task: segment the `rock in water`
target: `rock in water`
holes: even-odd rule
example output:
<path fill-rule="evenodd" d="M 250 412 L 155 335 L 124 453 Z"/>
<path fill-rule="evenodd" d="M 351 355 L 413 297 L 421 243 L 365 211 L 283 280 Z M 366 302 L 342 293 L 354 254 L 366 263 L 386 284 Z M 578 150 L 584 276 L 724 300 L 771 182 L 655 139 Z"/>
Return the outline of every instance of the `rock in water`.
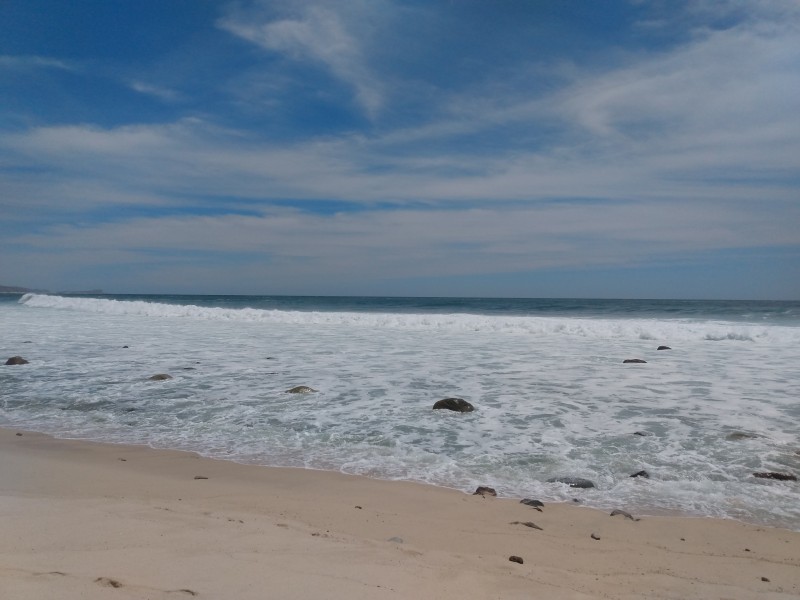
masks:
<path fill-rule="evenodd" d="M 746 439 L 755 439 L 759 437 L 758 435 L 752 433 L 744 432 L 734 432 L 726 436 L 726 440 L 731 441 L 738 441 Z"/>
<path fill-rule="evenodd" d="M 473 495 L 490 496 L 496 497 L 497 495 L 496 491 L 492 488 L 487 486 L 479 486 L 473 494 Z"/>
<path fill-rule="evenodd" d="M 772 479 L 782 481 L 797 481 L 797 477 L 792 474 L 781 473 L 775 472 L 757 472 L 752 475 L 758 478 Z"/>
<path fill-rule="evenodd" d="M 312 393 L 318 391 L 308 386 L 300 385 L 287 390 L 287 393 L 298 394 Z"/>
<path fill-rule="evenodd" d="M 460 398 L 446 398 L 436 402 L 433 406 L 433 410 L 444 409 L 459 412 L 470 412 L 474 410 L 474 406 L 468 402 Z"/>
<path fill-rule="evenodd" d="M 10 358 L 5 362 L 5 365 L 20 365 L 27 364 L 30 362 L 20 356 L 14 356 Z"/>
<path fill-rule="evenodd" d="M 636 358 L 638 359 L 627 359 L 623 360 L 623 364 L 646 364 L 647 361 L 640 359 Z"/>
<path fill-rule="evenodd" d="M 550 483 L 561 483 L 566 484 L 574 488 L 581 488 L 586 489 L 595 487 L 595 484 L 591 481 L 586 479 L 575 477 L 557 477 L 546 480 Z"/>
<path fill-rule="evenodd" d="M 642 470 L 637 472 L 630 475 L 631 478 L 638 478 L 640 477 L 649 479 L 650 477 L 648 472 L 644 470 Z"/>
<path fill-rule="evenodd" d="M 162 374 L 164 373 L 160 374 L 157 374 L 152 376 L 147 379 L 155 381 L 160 381 L 172 379 L 172 376 L 168 374 Z"/>
<path fill-rule="evenodd" d="M 663 345 L 662 346 L 658 346 L 657 349 L 658 351 L 667 350 L 671 350 L 671 347 Z"/>

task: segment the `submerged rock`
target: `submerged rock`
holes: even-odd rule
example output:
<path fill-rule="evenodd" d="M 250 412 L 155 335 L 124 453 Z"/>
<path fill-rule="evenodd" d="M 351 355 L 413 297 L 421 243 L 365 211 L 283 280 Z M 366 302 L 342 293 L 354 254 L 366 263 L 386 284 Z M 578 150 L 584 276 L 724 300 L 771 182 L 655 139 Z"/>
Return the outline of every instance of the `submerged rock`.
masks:
<path fill-rule="evenodd" d="M 646 364 L 647 361 L 646 361 L 642 359 L 635 358 L 637 359 L 627 359 L 623 360 L 623 364 Z"/>
<path fill-rule="evenodd" d="M 154 381 L 159 381 L 168 380 L 174 378 L 170 375 L 161 373 L 163 374 L 157 374 L 149 377 L 148 379 Z"/>
<path fill-rule="evenodd" d="M 797 477 L 792 474 L 773 472 L 756 472 L 752 474 L 757 478 L 772 479 L 782 481 L 797 481 Z"/>
<path fill-rule="evenodd" d="M 653 436 L 654 434 L 650 432 L 644 431 L 636 431 L 632 434 L 637 436 L 646 437 Z"/>
<path fill-rule="evenodd" d="M 10 358 L 5 362 L 5 365 L 20 365 L 27 364 L 30 362 L 20 356 L 14 356 Z"/>
<path fill-rule="evenodd" d="M 434 410 L 444 409 L 459 412 L 471 412 L 474 410 L 474 406 L 462 399 L 453 397 L 454 398 L 447 398 L 437 401 L 433 406 Z"/>
<path fill-rule="evenodd" d="M 287 390 L 287 393 L 298 394 L 312 393 L 318 391 L 308 386 L 300 385 Z"/>
<path fill-rule="evenodd" d="M 562 483 L 574 488 L 580 488 L 585 489 L 594 488 L 595 484 L 591 481 L 586 479 L 568 476 L 566 477 L 559 477 L 551 478 L 546 481 L 549 483 Z"/>
<path fill-rule="evenodd" d="M 665 350 L 671 350 L 671 347 L 663 345 L 662 346 L 658 346 L 657 349 L 658 351 Z"/>
<path fill-rule="evenodd" d="M 473 494 L 473 495 L 490 496 L 496 497 L 497 495 L 496 490 L 490 487 L 486 486 L 479 486 Z"/>
<path fill-rule="evenodd" d="M 640 477 L 649 479 L 650 477 L 648 472 L 644 470 L 642 470 L 637 472 L 630 475 L 629 477 L 634 478 L 638 478 Z"/>
<path fill-rule="evenodd" d="M 744 432 L 734 432 L 726 436 L 726 440 L 731 441 L 738 441 L 746 439 L 755 439 L 759 437 L 758 435 L 752 433 Z"/>

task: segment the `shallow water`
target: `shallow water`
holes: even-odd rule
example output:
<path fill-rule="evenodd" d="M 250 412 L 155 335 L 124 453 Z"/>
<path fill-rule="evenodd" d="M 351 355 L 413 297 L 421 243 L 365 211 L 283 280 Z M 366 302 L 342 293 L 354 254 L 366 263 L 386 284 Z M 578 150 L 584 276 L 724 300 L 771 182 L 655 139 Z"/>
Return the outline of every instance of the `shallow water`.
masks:
<path fill-rule="evenodd" d="M 34 295 L 0 301 L 0 345 L 7 356 L 19 354 L 31 361 L 28 365 L 0 368 L 0 424 L 74 437 L 186 449 L 241 462 L 338 470 L 381 478 L 413 480 L 470 491 L 478 485 L 492 485 L 501 495 L 554 501 L 578 498 L 586 505 L 651 513 L 666 511 L 722 517 L 800 529 L 800 483 L 756 480 L 753 471 L 800 472 L 800 382 L 800 303 L 735 303 L 731 302 L 217 297 L 67 297 Z M 462 414 L 430 410 L 435 400 L 458 395 L 475 405 L 476 411 Z M 594 480 L 596 489 L 578 490 L 545 480 L 567 474 Z M 319 391 L 300 395 L 285 392 L 295 385 L 308 385 Z M 146 379 L 156 373 L 170 373 L 174 379 L 158 382 Z M 726 436 L 741 431 L 754 437 L 731 441 Z M 643 358 L 647 364 L 622 364 L 625 358 Z M 643 468 L 651 479 L 628 477 Z M 664 343 L 673 350 L 656 351 Z"/>

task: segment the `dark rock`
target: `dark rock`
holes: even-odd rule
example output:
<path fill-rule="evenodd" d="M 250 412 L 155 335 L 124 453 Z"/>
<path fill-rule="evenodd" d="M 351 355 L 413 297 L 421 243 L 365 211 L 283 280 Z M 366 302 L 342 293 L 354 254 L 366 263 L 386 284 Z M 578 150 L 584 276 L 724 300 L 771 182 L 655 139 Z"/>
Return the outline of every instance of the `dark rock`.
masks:
<path fill-rule="evenodd" d="M 667 350 L 671 350 L 671 347 L 663 345 L 659 346 L 657 348 L 658 351 Z"/>
<path fill-rule="evenodd" d="M 592 533 L 590 537 L 595 540 L 598 540 L 598 542 L 601 538 L 594 533 Z"/>
<path fill-rule="evenodd" d="M 543 512 L 542 509 L 544 505 L 541 501 L 532 499 L 522 499 L 520 503 L 531 507 L 539 511 L 539 512 Z"/>
<path fill-rule="evenodd" d="M 5 365 L 22 365 L 27 364 L 30 362 L 20 356 L 14 356 L 10 358 L 5 362 Z"/>
<path fill-rule="evenodd" d="M 642 359 L 625 359 L 624 361 L 623 359 L 623 364 L 646 364 L 647 361 L 646 361 Z"/>
<path fill-rule="evenodd" d="M 797 481 L 797 477 L 792 474 L 781 473 L 775 472 L 757 472 L 752 474 L 758 478 L 771 479 L 783 481 Z"/>
<path fill-rule="evenodd" d="M 164 373 L 160 374 L 157 374 L 152 376 L 147 379 L 155 381 L 160 381 L 172 379 L 172 376 L 168 374 L 162 374 Z"/>
<path fill-rule="evenodd" d="M 766 577 L 761 577 L 761 581 L 764 582 L 771 582 L 769 581 L 771 580 Z"/>
<path fill-rule="evenodd" d="M 755 439 L 759 437 L 758 435 L 752 433 L 744 432 L 734 432 L 726 436 L 726 440 L 731 441 L 737 441 L 747 439 Z"/>
<path fill-rule="evenodd" d="M 497 495 L 496 491 L 492 488 L 487 486 L 479 486 L 473 494 L 473 495 L 490 496 L 496 497 Z"/>
<path fill-rule="evenodd" d="M 23 434 L 19 432 L 18 432 L 14 435 L 21 437 L 23 436 Z"/>
<path fill-rule="evenodd" d="M 193 477 L 195 478 L 193 479 L 198 480 L 207 480 L 208 478 L 208 477 L 200 475 L 197 475 Z"/>
<path fill-rule="evenodd" d="M 524 561 L 522 557 L 511 555 L 508 560 L 519 564 L 524 564 Z"/>
<path fill-rule="evenodd" d="M 626 511 L 619 509 L 614 509 L 610 514 L 611 518 L 612 517 L 619 515 L 624 516 L 624 517 L 633 521 L 638 521 L 641 519 L 635 518 L 632 515 Z"/>
<path fill-rule="evenodd" d="M 637 472 L 630 475 L 631 478 L 636 478 L 640 477 L 648 479 L 650 478 L 648 471 L 642 470 Z"/>
<path fill-rule="evenodd" d="M 434 410 L 444 409 L 459 412 L 472 412 L 475 407 L 468 402 L 460 398 L 446 398 L 436 402 L 433 406 Z"/>
<path fill-rule="evenodd" d="M 524 522 L 516 521 L 509 523 L 512 525 L 517 525 L 517 524 L 526 526 L 527 527 L 543 531 L 543 529 L 534 523 L 530 521 Z"/>
<path fill-rule="evenodd" d="M 129 347 L 128 345 L 125 345 L 121 348 L 126 349 L 130 348 Z"/>
<path fill-rule="evenodd" d="M 653 435 L 651 432 L 641 431 L 636 431 L 632 434 L 635 435 L 645 437 L 649 437 Z"/>
<path fill-rule="evenodd" d="M 312 393 L 318 391 L 308 386 L 300 385 L 287 390 L 287 393 L 298 394 Z"/>
<path fill-rule="evenodd" d="M 569 477 L 557 477 L 546 480 L 550 483 L 561 483 L 566 484 L 574 488 L 581 488 L 586 489 L 595 487 L 595 484 L 589 480 L 581 478 L 567 476 Z"/>

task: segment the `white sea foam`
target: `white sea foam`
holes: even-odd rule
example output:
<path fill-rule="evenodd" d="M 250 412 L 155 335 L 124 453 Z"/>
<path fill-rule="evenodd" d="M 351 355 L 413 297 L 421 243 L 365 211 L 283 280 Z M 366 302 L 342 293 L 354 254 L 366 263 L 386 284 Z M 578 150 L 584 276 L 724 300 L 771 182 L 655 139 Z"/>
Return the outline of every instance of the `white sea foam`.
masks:
<path fill-rule="evenodd" d="M 688 514 L 724 516 L 800 529 L 800 492 L 796 484 L 757 480 L 751 474 L 758 470 L 799 471 L 798 410 L 800 349 L 797 327 L 717 321 L 623 318 L 586 318 L 263 310 L 29 295 L 18 305 L 0 305 L 0 343 L 8 355 L 24 354 L 31 364 L 0 370 L 0 422 L 68 436 L 182 448 L 236 461 L 340 470 L 377 477 L 416 480 L 466 490 L 488 483 L 505 495 L 557 500 L 579 496 L 589 505 L 650 511 L 675 510 Z M 430 410 L 434 400 L 455 394 L 477 406 L 474 413 L 456 414 Z M 560 474 L 587 477 L 598 483 L 596 490 L 578 491 L 545 481 Z M 297 396 L 285 391 L 298 384 L 312 385 L 318 393 Z M 146 378 L 162 371 L 174 375 L 172 380 L 154 383 Z M 725 438 L 737 430 L 756 436 L 736 442 Z M 652 474 L 648 481 L 628 477 L 643 468 Z M 648 364 L 622 365 L 624 358 L 644 358 Z M 674 350 L 656 351 L 662 342 Z"/>
<path fill-rule="evenodd" d="M 415 314 L 270 310 L 247 308 L 227 308 L 169 304 L 152 302 L 27 294 L 20 299 L 20 303 L 31 307 L 60 309 L 111 315 L 182 318 L 201 320 L 303 325 L 308 326 L 346 326 L 350 327 L 467 332 L 512 333 L 531 335 L 561 335 L 594 339 L 684 340 L 733 341 L 751 341 L 766 339 L 771 342 L 791 343 L 800 341 L 800 330 L 793 328 L 781 328 L 733 323 L 684 320 L 658 321 L 651 319 L 604 319 L 514 316 L 490 316 L 471 314 Z"/>

